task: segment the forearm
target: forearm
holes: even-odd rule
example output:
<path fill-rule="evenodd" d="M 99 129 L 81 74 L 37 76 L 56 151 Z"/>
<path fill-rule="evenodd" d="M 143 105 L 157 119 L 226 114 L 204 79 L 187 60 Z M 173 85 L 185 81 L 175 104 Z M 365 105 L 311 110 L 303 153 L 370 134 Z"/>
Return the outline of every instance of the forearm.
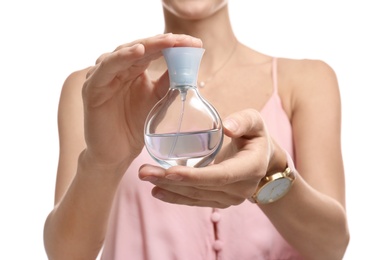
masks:
<path fill-rule="evenodd" d="M 95 259 L 97 256 L 103 244 L 110 211 L 116 190 L 122 176 L 121 172 L 117 173 L 113 168 L 103 167 L 96 167 L 79 159 L 79 165 L 78 170 L 70 186 L 60 202 L 55 207 L 46 220 L 44 231 L 44 241 L 47 254 L 50 259 Z"/>
<path fill-rule="evenodd" d="M 320 259 L 341 260 L 349 240 L 349 234 L 346 219 L 345 210 L 337 201 L 318 192 L 311 187 L 297 174 L 297 179 L 289 193 L 283 198 L 271 204 L 261 205 L 262 209 L 285 239 L 307 259 Z"/>

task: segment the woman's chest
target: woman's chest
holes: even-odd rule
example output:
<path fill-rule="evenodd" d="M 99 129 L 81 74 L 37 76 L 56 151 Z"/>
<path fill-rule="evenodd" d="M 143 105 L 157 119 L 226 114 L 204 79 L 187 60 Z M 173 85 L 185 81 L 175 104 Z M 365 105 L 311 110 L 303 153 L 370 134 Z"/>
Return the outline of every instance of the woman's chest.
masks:
<path fill-rule="evenodd" d="M 213 105 L 220 115 L 223 118 L 227 116 L 232 113 L 251 108 L 256 110 L 261 111 L 264 106 L 269 100 L 272 97 L 273 91 L 272 87 L 259 87 L 255 85 L 250 87 L 234 86 L 234 88 L 226 88 L 215 90 L 205 90 L 200 89 L 202 96 L 212 105 Z"/>

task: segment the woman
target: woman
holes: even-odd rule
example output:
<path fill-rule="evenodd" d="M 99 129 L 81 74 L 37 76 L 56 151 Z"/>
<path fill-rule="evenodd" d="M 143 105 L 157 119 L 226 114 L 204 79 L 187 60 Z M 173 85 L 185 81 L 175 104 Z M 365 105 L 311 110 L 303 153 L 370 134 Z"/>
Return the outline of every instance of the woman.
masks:
<path fill-rule="evenodd" d="M 60 157 L 58 167 L 54 209 L 47 218 L 44 233 L 46 251 L 49 259 L 95 259 L 101 250 L 104 259 L 341 259 L 348 245 L 349 237 L 345 207 L 344 171 L 340 143 L 341 108 L 338 84 L 334 71 L 326 63 L 316 60 L 298 60 L 271 57 L 251 49 L 238 41 L 232 29 L 226 0 L 204 1 L 162 0 L 166 33 L 118 46 L 113 52 L 101 55 L 94 66 L 72 73 L 64 83 L 59 106 Z M 217 109 L 223 120 L 226 135 L 223 147 L 213 164 L 204 168 L 172 167 L 166 170 L 156 165 L 144 149 L 143 128 L 147 114 L 157 101 L 165 95 L 169 81 L 161 49 L 175 46 L 202 47 L 206 50 L 200 66 L 200 93 Z M 276 187 L 267 192 L 267 201 L 258 201 L 257 193 L 262 191 L 260 184 L 268 181 L 267 177 L 279 174 L 289 174 L 285 179 L 292 183 L 284 196 L 276 200 L 272 196 Z"/>

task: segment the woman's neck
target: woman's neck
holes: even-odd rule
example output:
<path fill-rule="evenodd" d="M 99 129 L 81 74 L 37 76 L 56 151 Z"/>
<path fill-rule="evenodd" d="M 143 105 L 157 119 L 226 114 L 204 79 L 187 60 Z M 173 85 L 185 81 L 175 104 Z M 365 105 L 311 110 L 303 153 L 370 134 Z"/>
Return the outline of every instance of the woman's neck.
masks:
<path fill-rule="evenodd" d="M 207 18 L 191 20 L 179 18 L 172 14 L 164 10 L 165 24 L 165 33 L 171 32 L 172 33 L 188 34 L 201 39 L 203 43 L 203 48 L 205 49 L 200 68 L 204 78 L 208 77 L 218 69 L 228 59 L 229 55 L 234 53 L 234 49 L 238 42 L 232 29 L 229 17 L 227 5 L 226 6 Z"/>

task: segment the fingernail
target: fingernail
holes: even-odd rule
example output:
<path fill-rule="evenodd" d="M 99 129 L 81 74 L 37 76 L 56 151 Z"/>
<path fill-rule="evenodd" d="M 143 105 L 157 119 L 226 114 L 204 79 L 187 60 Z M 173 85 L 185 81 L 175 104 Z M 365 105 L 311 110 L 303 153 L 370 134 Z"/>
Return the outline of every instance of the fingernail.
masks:
<path fill-rule="evenodd" d="M 144 181 L 146 181 L 153 182 L 158 180 L 158 178 L 153 176 L 147 176 L 141 179 Z"/>
<path fill-rule="evenodd" d="M 163 192 L 159 191 L 153 194 L 153 195 L 155 198 L 162 199 L 165 197 Z"/>
<path fill-rule="evenodd" d="M 183 177 L 179 175 L 175 174 L 171 174 L 167 175 L 164 177 L 170 180 L 172 180 L 179 181 L 183 179 Z"/>
<path fill-rule="evenodd" d="M 234 120 L 230 119 L 225 119 L 223 123 L 224 127 L 232 132 L 236 131 L 238 127 L 237 123 Z"/>
<path fill-rule="evenodd" d="M 197 38 L 192 38 L 192 43 L 196 45 L 202 45 L 202 40 L 201 40 Z"/>

